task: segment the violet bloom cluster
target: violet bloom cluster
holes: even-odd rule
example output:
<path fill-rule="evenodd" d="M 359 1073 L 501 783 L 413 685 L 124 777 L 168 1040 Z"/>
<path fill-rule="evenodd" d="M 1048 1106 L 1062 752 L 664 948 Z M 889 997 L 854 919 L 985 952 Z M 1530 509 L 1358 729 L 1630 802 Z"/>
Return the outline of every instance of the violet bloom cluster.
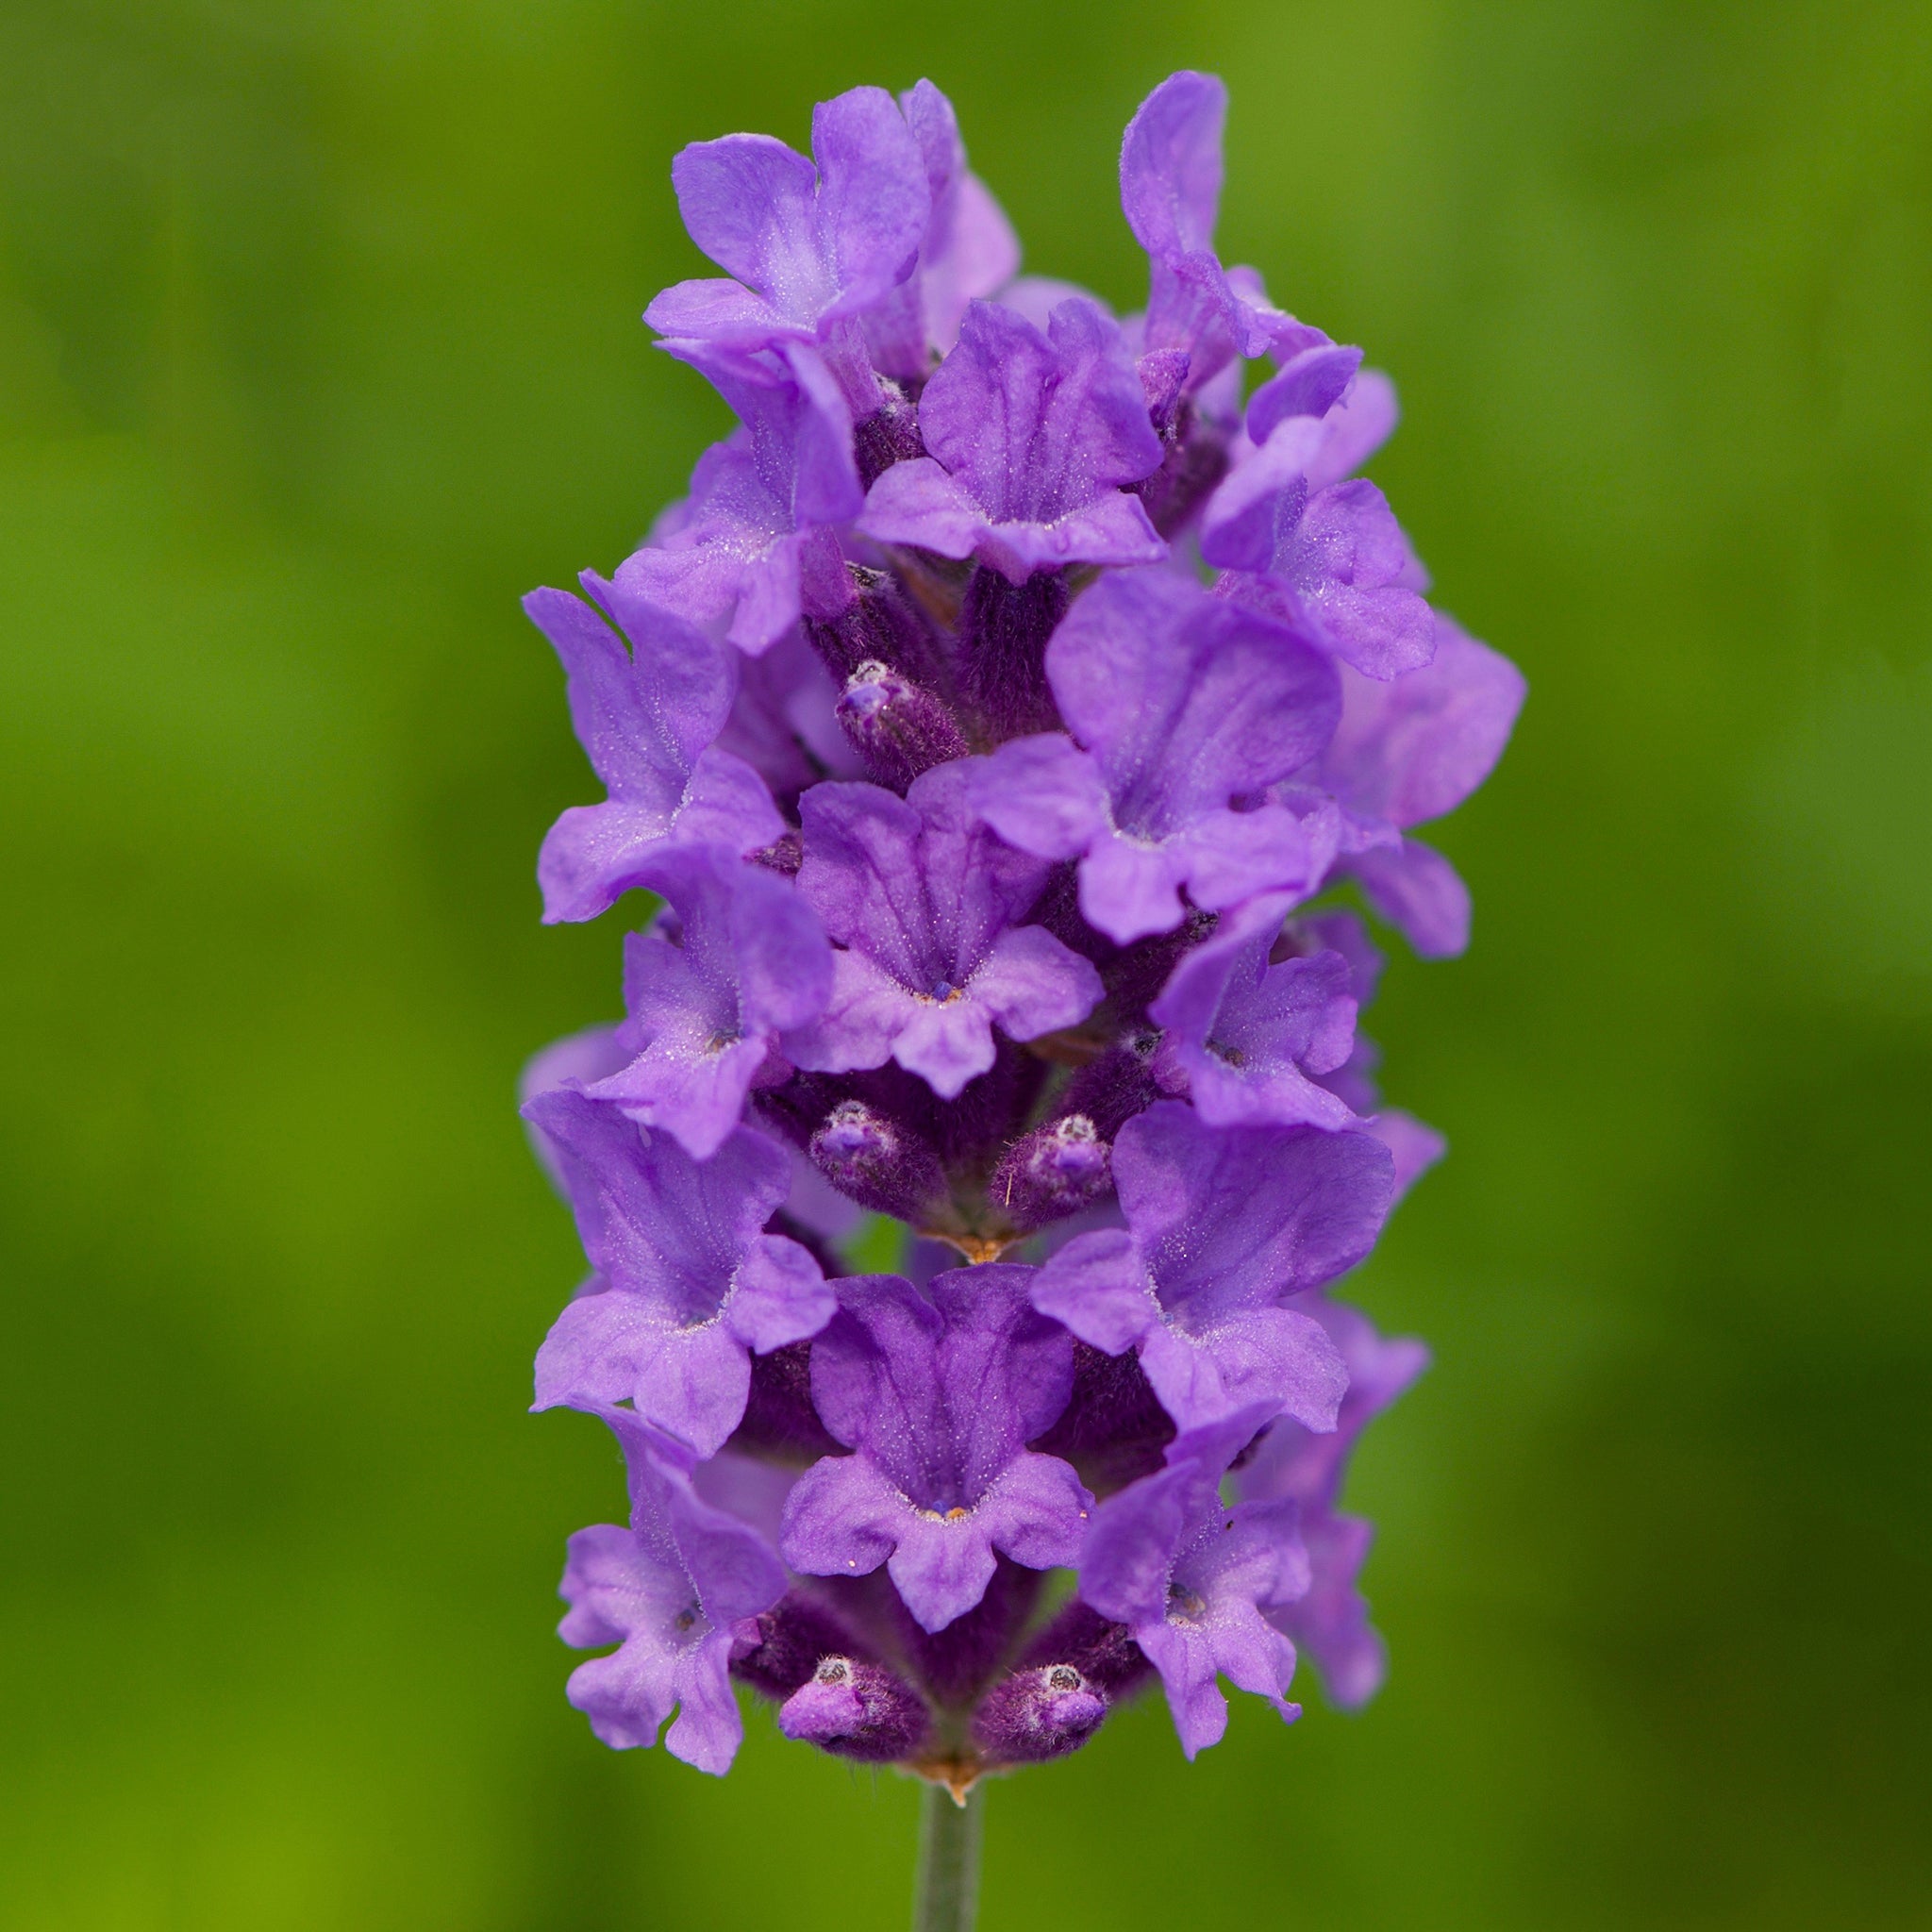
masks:
<path fill-rule="evenodd" d="M 596 1652 L 569 1681 L 598 1736 L 724 1771 L 742 1732 L 733 1678 L 772 1702 L 788 1737 L 950 1783 L 1074 1751 L 1124 1698 L 1158 1680 L 1189 1757 L 1224 1731 L 1224 1679 L 1290 1717 L 1298 1647 L 1344 1706 L 1374 1691 L 1383 1657 L 1357 1586 L 1370 1528 L 1337 1507 L 1351 1444 L 1425 1358 L 1330 1295 L 1441 1141 L 1378 1098 L 1358 1021 L 1381 963 L 1342 884 L 1427 957 L 1466 944 L 1469 898 L 1448 860 L 1413 836 L 1489 774 L 1524 696 L 1517 672 L 1426 603 L 1424 569 L 1362 464 L 1395 424 L 1391 386 L 1214 253 L 1224 89 L 1186 72 L 1158 86 L 1125 131 L 1123 207 L 1151 263 L 1146 309 L 1125 317 L 1066 285 L 1019 276 L 1019 249 L 936 88 L 855 90 L 815 109 L 810 158 L 752 134 L 686 148 L 673 176 L 691 236 L 724 273 L 665 291 L 646 318 L 739 418 L 644 545 L 614 573 L 525 603 L 563 661 L 576 730 L 608 796 L 562 814 L 539 863 L 548 920 L 589 920 L 640 890 L 660 909 L 625 946 L 625 1022 L 563 1041 L 532 1066 L 525 1116 L 575 1216 L 591 1272 L 538 1355 L 537 1399 L 602 1416 L 629 1467 L 630 1516 L 571 1540 L 562 1636 Z M 905 1225 L 905 1273 L 855 1274 L 840 1246 L 867 1212 Z"/>

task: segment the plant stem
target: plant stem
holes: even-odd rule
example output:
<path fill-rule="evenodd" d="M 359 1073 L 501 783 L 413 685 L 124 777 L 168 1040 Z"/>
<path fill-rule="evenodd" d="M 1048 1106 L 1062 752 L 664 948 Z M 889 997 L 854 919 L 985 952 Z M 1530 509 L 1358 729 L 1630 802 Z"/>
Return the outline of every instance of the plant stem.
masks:
<path fill-rule="evenodd" d="M 975 1924 L 985 1784 L 983 1780 L 972 1787 L 962 1806 L 943 1783 L 927 1783 L 922 1804 L 912 1932 L 972 1932 Z"/>

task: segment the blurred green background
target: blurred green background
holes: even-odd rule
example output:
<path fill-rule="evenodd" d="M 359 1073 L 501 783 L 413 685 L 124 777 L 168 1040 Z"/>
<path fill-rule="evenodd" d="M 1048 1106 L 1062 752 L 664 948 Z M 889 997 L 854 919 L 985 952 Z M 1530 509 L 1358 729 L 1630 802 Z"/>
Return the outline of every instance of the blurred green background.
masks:
<path fill-rule="evenodd" d="M 1368 1579 L 1395 1668 L 1365 1716 L 1239 1709 L 1227 1743 L 1186 1768 L 1158 1705 L 991 1797 L 986 1927 L 1886 1927 L 1932 1924 L 1927 1262 L 1932 1013 L 1932 8 L 1850 0 L 1438 0 L 675 8 L 643 0 L 9 0 L 0 14 L 0 809 L 5 825 L 0 1362 L 0 1924 L 41 1928 L 871 1928 L 903 1922 L 914 1794 L 783 1743 L 761 1715 L 728 1782 L 595 1744 L 565 1702 L 553 1589 L 566 1532 L 622 1507 L 615 1457 L 588 1420 L 525 1414 L 531 1350 L 577 1276 L 574 1238 L 522 1146 L 510 1091 L 527 1051 L 615 1008 L 618 928 L 540 929 L 531 862 L 551 815 L 595 791 L 568 734 L 559 675 L 515 598 L 625 555 L 724 415 L 636 319 L 660 284 L 698 270 L 667 185 L 677 145 L 741 126 L 804 140 L 811 100 L 859 81 L 939 80 L 1040 269 L 1134 303 L 1143 284 L 1113 189 L 1120 127 L 1170 67 L 1214 66 L 1235 92 L 1223 251 L 1399 378 L 1407 422 L 1376 470 L 1461 619 L 1525 666 L 1533 700 L 1499 777 L 1443 834 L 1478 899 L 1474 952 L 1439 968 L 1398 958 L 1374 1021 L 1392 1092 L 1453 1140 L 1358 1285 L 1380 1320 L 1432 1340 L 1437 1368 L 1370 1439 L 1352 1492 L 1383 1524 Z"/>

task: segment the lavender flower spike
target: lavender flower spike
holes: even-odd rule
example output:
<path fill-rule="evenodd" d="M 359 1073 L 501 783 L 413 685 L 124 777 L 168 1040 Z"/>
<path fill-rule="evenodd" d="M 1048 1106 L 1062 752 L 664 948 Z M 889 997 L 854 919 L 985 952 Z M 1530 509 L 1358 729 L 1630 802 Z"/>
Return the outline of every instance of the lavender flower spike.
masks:
<path fill-rule="evenodd" d="M 1229 1464 L 1269 1418 L 1266 1407 L 1246 1408 L 1217 1424 L 1183 1433 L 1167 1449 L 1168 1467 L 1111 1497 L 1096 1513 L 1080 1563 L 1080 1597 L 1103 1614 L 1125 1625 L 1160 1675 L 1183 1750 L 1190 1759 L 1224 1735 L 1228 1707 L 1216 1674 L 1269 1701 L 1287 1722 L 1299 1717 L 1301 1707 L 1284 1701 L 1295 1666 L 1294 1647 L 1272 1621 L 1308 1591 L 1310 1568 L 1298 1536 L 1296 1505 L 1291 1500 L 1252 1501 L 1229 1508 L 1221 1505 L 1217 1485 Z"/>
<path fill-rule="evenodd" d="M 1126 1227 L 1078 1235 L 1049 1257 L 1033 1284 L 1034 1304 L 1091 1345 L 1114 1356 L 1133 1347 L 1162 1407 L 1185 1430 L 1257 1403 L 1273 1405 L 1318 1432 L 1331 1428 L 1347 1379 L 1341 1360 L 1317 1322 L 1281 1305 L 1286 1298 L 1332 1278 L 1362 1257 L 1379 1231 L 1392 1191 L 1392 1163 L 1386 1147 L 1367 1134 L 1270 1127 L 1213 1130 L 1187 1107 L 1164 1100 L 1129 1121 L 1113 1141 L 1113 1173 Z"/>
<path fill-rule="evenodd" d="M 625 1445 L 632 1501 L 631 1527 L 597 1525 L 572 1536 L 560 1592 L 570 1607 L 558 1633 L 578 1649 L 616 1643 L 616 1652 L 579 1665 L 569 1680 L 567 1695 L 602 1740 L 617 1748 L 651 1746 L 675 1707 L 678 1713 L 664 1742 L 672 1755 L 715 1776 L 729 1769 L 743 1732 L 727 1673 L 737 1626 L 765 1610 L 784 1592 L 787 1579 L 774 1553 L 748 1527 L 700 1502 L 681 1470 L 632 1420 L 611 1417 Z"/>
<path fill-rule="evenodd" d="M 968 766 L 953 762 L 917 778 L 903 800 L 874 785 L 824 784 L 804 797 L 804 856 L 797 889 L 843 949 L 834 957 L 832 1003 L 823 1018 L 787 1037 L 784 1050 L 802 1067 L 835 1072 L 881 1066 L 891 1058 L 949 1100 L 993 1063 L 992 1026 L 1024 1041 L 1083 1019 L 1102 995 L 1097 972 L 1042 927 L 1019 924 L 1039 894 L 1048 868 L 996 841 L 967 807 Z"/>
<path fill-rule="evenodd" d="M 919 419 L 927 456 L 888 467 L 872 487 L 858 528 L 879 542 L 912 544 L 956 559 L 976 557 L 1017 585 L 1034 573 L 1076 563 L 1124 564 L 1158 562 L 1167 554 L 1140 500 L 1123 488 L 1153 474 L 1163 458 L 1139 384 L 1118 350 L 1116 326 L 1091 302 L 1071 300 L 1053 310 L 1046 338 L 1012 309 L 979 302 L 970 308 L 958 343 L 920 397 Z"/>
<path fill-rule="evenodd" d="M 677 944 L 661 928 L 626 937 L 625 967 L 626 1020 L 617 1041 L 631 1057 L 623 1068 L 585 1089 L 591 1098 L 613 1102 L 637 1123 L 668 1130 L 695 1160 L 709 1159 L 740 1120 L 746 1094 L 781 1032 L 814 1020 L 831 998 L 832 955 L 819 924 L 794 891 L 769 872 L 741 864 L 729 849 L 713 844 L 668 850 L 640 873 L 640 883 L 663 895 L 676 913 Z"/>
<path fill-rule="evenodd" d="M 1093 1502 L 1066 1462 L 1024 1448 L 1057 1420 L 1072 1391 L 1072 1339 L 1028 1306 L 1028 1269 L 996 1263 L 938 1275 L 925 1297 L 899 1276 L 852 1276 L 839 1282 L 840 1312 L 812 1348 L 812 1395 L 825 1425 L 854 1455 L 822 1459 L 795 1486 L 787 1504 L 780 1547 L 792 1568 L 817 1575 L 863 1575 L 884 1563 L 908 1612 L 927 1631 L 941 1630 L 977 1605 L 993 1574 L 995 1549 L 1034 1570 L 1073 1562 Z"/>
<path fill-rule="evenodd" d="M 1085 592 L 1054 634 L 1046 654 L 1047 677 L 1074 741 L 1052 733 L 1012 741 L 974 771 L 972 796 L 979 811 L 1007 842 L 1047 859 L 1079 858 L 1080 908 L 1090 923 L 1120 943 L 1181 924 L 1183 887 L 1197 906 L 1219 910 L 1268 891 L 1311 889 L 1319 874 L 1297 818 L 1278 805 L 1237 812 L 1231 807 L 1286 777 L 1330 740 L 1341 703 L 1334 670 L 1284 625 L 1219 599 L 1168 572 L 1143 571 L 1107 577 Z"/>
<path fill-rule="evenodd" d="M 729 713 L 735 691 L 734 669 L 718 648 L 686 622 L 586 573 L 586 585 L 619 623 L 631 642 L 629 654 L 606 622 L 579 599 L 559 590 L 538 590 L 523 600 L 526 612 L 551 641 L 564 665 L 575 733 L 610 794 L 605 804 L 567 808 L 545 841 L 538 864 L 547 923 L 592 919 L 640 882 L 641 872 L 670 840 L 717 840 L 740 854 L 771 843 L 785 828 L 762 779 L 741 759 L 713 745 Z"/>
<path fill-rule="evenodd" d="M 1444 1149 L 1429 1127 L 1380 1104 L 1377 1048 L 1357 1029 L 1381 961 L 1356 914 L 1307 902 L 1348 878 L 1427 956 L 1467 940 L 1468 892 L 1410 829 L 1457 804 L 1496 761 L 1524 694 L 1516 671 L 1424 603 L 1426 579 L 1381 495 L 1354 474 L 1395 423 L 1391 383 L 1215 253 L 1226 90 L 1190 72 L 1153 90 L 1122 143 L 1122 206 L 1151 263 L 1146 313 L 1119 319 L 1073 284 L 1029 275 L 938 87 L 853 89 L 816 109 L 810 158 L 748 133 L 686 148 L 673 172 L 690 232 L 729 278 L 680 283 L 649 305 L 665 350 L 717 388 L 739 420 L 611 583 L 530 600 L 567 666 L 574 719 L 610 796 L 560 821 L 541 864 L 548 918 L 588 919 L 637 887 L 666 904 L 625 946 L 624 1023 L 566 1039 L 531 1064 L 523 1093 L 533 1147 L 573 1208 L 591 1273 L 538 1353 L 536 1400 L 605 1419 L 625 1443 L 633 1515 L 572 1541 L 565 1636 L 618 1649 L 577 1671 L 570 1693 L 611 1744 L 652 1742 L 722 1771 L 740 1737 L 731 1680 L 774 1707 L 778 1734 L 854 1762 L 892 1765 L 963 1801 L 977 1779 L 1073 1753 L 1158 1675 L 1190 1757 L 1224 1733 L 1223 1674 L 1284 1715 L 1299 1644 L 1340 1703 L 1368 1696 L 1383 1662 L 1357 1582 L 1371 1530 L 1339 1506 L 1354 1439 L 1422 1363 L 1324 1291 L 1369 1252 L 1397 1194 Z M 907 1238 L 904 1275 L 844 1270 Z M 1243 408 L 1243 358 L 1273 363 Z M 1078 1593 L 1057 1602 L 1047 1572 L 1074 1567 Z"/>
<path fill-rule="evenodd" d="M 813 1336 L 833 1314 L 833 1296 L 815 1259 L 794 1241 L 759 1232 L 791 1188 L 791 1163 L 776 1144 L 747 1129 L 737 1129 L 708 1161 L 695 1162 L 666 1136 L 646 1136 L 613 1108 L 564 1088 L 535 1096 L 525 1111 L 558 1151 L 587 1256 L 596 1273 L 591 1287 L 565 1308 L 537 1356 L 537 1408 L 564 1405 L 601 1410 L 629 1401 L 643 1421 L 707 1457 L 717 1453 L 742 1417 L 750 1386 L 750 1356 Z"/>

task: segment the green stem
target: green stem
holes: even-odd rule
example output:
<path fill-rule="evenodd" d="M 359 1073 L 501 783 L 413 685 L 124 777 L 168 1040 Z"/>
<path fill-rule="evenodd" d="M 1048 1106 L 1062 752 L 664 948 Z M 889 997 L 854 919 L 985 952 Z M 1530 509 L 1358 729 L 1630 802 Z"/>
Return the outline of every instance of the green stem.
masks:
<path fill-rule="evenodd" d="M 912 1932 L 972 1932 L 975 1924 L 985 1784 L 983 1780 L 972 1787 L 962 1806 L 943 1783 L 928 1783 L 924 1789 L 922 1807 Z"/>

